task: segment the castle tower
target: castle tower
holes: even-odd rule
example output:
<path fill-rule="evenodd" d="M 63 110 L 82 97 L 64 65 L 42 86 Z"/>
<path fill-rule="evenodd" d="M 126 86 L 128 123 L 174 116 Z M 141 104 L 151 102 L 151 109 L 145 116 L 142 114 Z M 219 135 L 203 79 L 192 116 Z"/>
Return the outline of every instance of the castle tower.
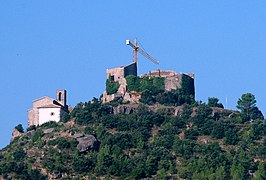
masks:
<path fill-rule="evenodd" d="M 66 97 L 67 93 L 66 90 L 57 90 L 56 93 L 56 101 L 62 105 L 62 106 L 66 107 Z"/>

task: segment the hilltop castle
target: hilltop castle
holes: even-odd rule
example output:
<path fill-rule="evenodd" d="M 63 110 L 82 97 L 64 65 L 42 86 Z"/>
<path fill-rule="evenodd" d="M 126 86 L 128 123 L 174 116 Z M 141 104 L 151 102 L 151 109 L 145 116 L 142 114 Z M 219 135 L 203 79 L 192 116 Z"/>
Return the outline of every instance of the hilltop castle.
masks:
<path fill-rule="evenodd" d="M 56 99 L 53 99 L 45 96 L 40 98 L 33 101 L 33 106 L 32 108 L 28 110 L 28 126 L 36 125 L 36 126 L 50 121 L 54 121 L 59 122 L 61 117 L 66 113 L 69 113 L 68 109 L 68 105 L 66 103 L 67 98 L 67 94 L 66 90 L 57 90 L 56 93 Z"/>
<path fill-rule="evenodd" d="M 111 93 L 107 91 L 107 88 L 104 92 L 103 95 L 102 100 L 104 103 L 112 101 L 117 98 L 122 98 L 124 102 L 138 103 L 141 97 L 142 92 L 135 91 L 129 90 L 127 80 L 126 78 L 131 75 L 137 77 L 137 62 L 136 62 L 131 63 L 131 64 L 111 69 L 107 69 L 106 72 L 106 78 L 107 82 L 117 84 L 116 91 Z M 187 74 L 181 73 L 177 73 L 174 71 L 169 70 L 167 71 L 162 70 L 158 70 L 156 71 L 150 72 L 146 74 L 140 75 L 140 79 L 146 78 L 150 79 L 151 78 L 162 78 L 164 82 L 164 88 L 162 88 L 166 91 L 170 91 L 179 89 L 185 86 L 182 82 L 182 79 L 186 78 L 190 80 L 189 84 L 185 84 L 193 88 L 193 93 L 192 94 L 194 97 L 194 74 L 192 73 Z"/>
<path fill-rule="evenodd" d="M 159 62 L 139 47 L 135 37 L 134 42 L 130 42 L 130 40 L 126 40 L 126 44 L 131 46 L 133 49 L 133 62 L 127 65 L 111 69 L 106 69 L 106 88 L 101 99 L 103 103 L 106 103 L 118 99 L 124 102 L 137 103 L 146 99 L 148 105 L 151 101 L 154 103 L 165 103 L 166 101 L 177 104 L 181 104 L 190 100 L 194 100 L 195 96 L 194 79 L 194 74 L 192 73 L 187 74 L 181 73 L 176 73 L 175 71 L 167 70 L 169 71 L 161 70 L 154 71 L 138 76 L 137 66 L 138 58 L 138 52 L 157 65 Z M 48 97 L 43 97 L 33 101 L 33 107 L 28 110 L 28 126 L 35 125 L 40 125 L 47 122 L 52 121 L 58 122 L 63 115 L 69 112 L 66 102 L 66 90 L 58 90 L 56 93 L 56 100 Z M 167 94 L 172 93 L 171 100 L 166 100 Z"/>

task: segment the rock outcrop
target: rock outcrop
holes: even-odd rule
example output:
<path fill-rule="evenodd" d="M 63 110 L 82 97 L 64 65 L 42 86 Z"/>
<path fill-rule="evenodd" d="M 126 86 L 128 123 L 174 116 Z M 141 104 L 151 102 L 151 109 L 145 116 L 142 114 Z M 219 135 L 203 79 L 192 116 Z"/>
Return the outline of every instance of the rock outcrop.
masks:
<path fill-rule="evenodd" d="M 51 128 L 43 130 L 44 135 L 45 134 L 49 134 L 53 132 L 54 130 L 54 128 Z"/>
<path fill-rule="evenodd" d="M 24 133 L 19 132 L 15 127 L 12 133 L 11 143 L 16 137 L 22 136 L 21 135 Z"/>
<path fill-rule="evenodd" d="M 26 134 L 27 137 L 30 138 L 33 136 L 36 131 L 37 130 L 29 130 L 31 131 L 27 131 Z"/>
<path fill-rule="evenodd" d="M 113 114 L 129 114 L 133 113 L 133 112 L 135 108 L 131 106 L 126 106 L 120 105 L 116 107 L 113 107 Z"/>
<path fill-rule="evenodd" d="M 92 135 L 84 135 L 84 137 L 81 137 L 77 138 L 77 141 L 80 143 L 77 145 L 77 149 L 80 151 L 78 152 L 84 152 L 90 149 L 97 149 L 98 147 L 98 142 L 96 138 Z"/>

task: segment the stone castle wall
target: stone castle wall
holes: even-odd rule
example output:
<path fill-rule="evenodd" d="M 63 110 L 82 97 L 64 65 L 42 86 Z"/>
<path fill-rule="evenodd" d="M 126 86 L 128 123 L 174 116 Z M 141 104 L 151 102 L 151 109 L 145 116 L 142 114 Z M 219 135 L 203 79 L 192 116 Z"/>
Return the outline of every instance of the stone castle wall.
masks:
<path fill-rule="evenodd" d="M 127 89 L 126 76 L 131 75 L 137 76 L 137 63 L 133 63 L 131 64 L 126 66 L 122 66 L 117 68 L 111 69 L 106 71 L 107 77 L 116 82 L 119 82 L 120 85 L 116 94 L 109 95 L 108 96 L 106 92 L 103 93 L 103 102 L 109 102 L 113 100 L 117 97 L 122 97 L 124 101 L 134 102 L 132 103 L 138 102 L 141 97 L 141 93 L 139 94 L 135 94 L 131 92 L 127 92 Z M 188 74 L 180 73 L 176 73 L 175 71 L 169 70 L 165 71 L 161 70 L 156 70 L 158 71 L 153 71 L 146 74 L 144 74 L 140 76 L 141 78 L 146 77 L 160 77 L 165 78 L 165 90 L 168 91 L 175 90 L 182 87 L 182 78 L 185 76 L 192 78 L 193 80 L 192 82 L 194 83 L 194 75 L 193 73 Z"/>
<path fill-rule="evenodd" d="M 114 81 L 116 82 L 119 81 L 120 78 L 124 78 L 124 67 L 120 67 L 112 69 L 107 69 L 106 71 L 106 75 L 107 75 L 106 79 L 110 78 Z"/>
<path fill-rule="evenodd" d="M 137 63 L 135 62 L 128 65 L 119 67 L 118 68 L 108 69 L 106 71 L 106 76 L 107 80 L 109 77 L 112 81 L 120 83 L 118 84 L 120 85 L 116 94 L 108 95 L 107 96 L 106 90 L 103 94 L 103 102 L 109 102 L 113 100 L 118 97 L 123 97 L 126 95 L 127 91 L 126 76 L 131 75 L 137 76 Z"/>
<path fill-rule="evenodd" d="M 181 88 L 182 76 L 184 75 L 180 74 L 177 74 L 177 75 L 166 77 L 165 78 L 165 90 L 167 91 L 176 90 L 177 88 Z"/>
<path fill-rule="evenodd" d="M 150 72 L 146 74 L 139 76 L 142 77 L 161 77 L 165 78 L 165 90 L 168 91 L 175 90 L 182 87 L 182 78 L 185 76 L 187 76 L 193 79 L 194 79 L 194 74 L 192 73 L 187 74 L 181 73 L 176 73 L 175 71 L 169 70 L 165 71 L 161 70 L 157 70 L 157 71 Z"/>

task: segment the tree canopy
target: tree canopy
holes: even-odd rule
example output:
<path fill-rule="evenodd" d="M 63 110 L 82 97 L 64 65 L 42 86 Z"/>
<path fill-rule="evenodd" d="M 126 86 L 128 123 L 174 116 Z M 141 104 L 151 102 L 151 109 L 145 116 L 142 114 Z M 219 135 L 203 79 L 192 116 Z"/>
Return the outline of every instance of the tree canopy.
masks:
<path fill-rule="evenodd" d="M 250 93 L 245 93 L 247 94 L 243 94 L 239 100 L 237 101 L 237 105 L 236 107 L 241 111 L 241 115 L 242 119 L 244 122 L 246 121 L 260 119 L 264 119 L 262 112 L 260 111 L 256 105 L 256 102 L 255 95 L 254 95 Z"/>
<path fill-rule="evenodd" d="M 208 100 L 208 106 L 213 107 L 225 108 L 224 107 L 222 103 L 219 103 L 219 99 L 214 97 L 209 97 Z"/>

